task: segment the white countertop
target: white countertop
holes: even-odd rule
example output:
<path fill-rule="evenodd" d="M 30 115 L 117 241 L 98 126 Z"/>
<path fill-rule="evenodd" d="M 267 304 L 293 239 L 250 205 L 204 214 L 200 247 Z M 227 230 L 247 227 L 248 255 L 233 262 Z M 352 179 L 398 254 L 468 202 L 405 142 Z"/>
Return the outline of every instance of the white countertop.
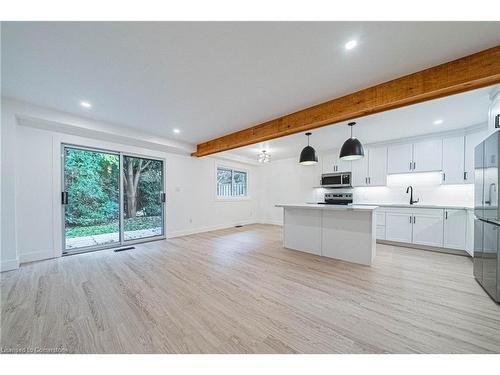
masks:
<path fill-rule="evenodd" d="M 292 208 L 316 209 L 329 210 L 340 210 L 347 211 L 345 210 L 358 211 L 372 211 L 379 207 L 375 205 L 354 205 L 356 204 L 350 205 L 333 205 L 329 204 L 309 203 L 299 203 L 297 204 L 276 204 L 275 207 Z"/>
<path fill-rule="evenodd" d="M 469 210 L 473 210 L 473 207 L 462 206 L 444 205 L 431 205 L 421 204 L 417 203 L 412 205 L 408 204 L 396 203 L 360 203 L 355 206 L 371 206 L 376 205 L 380 207 L 384 207 L 407 208 L 420 208 L 443 209 L 456 209 Z"/>

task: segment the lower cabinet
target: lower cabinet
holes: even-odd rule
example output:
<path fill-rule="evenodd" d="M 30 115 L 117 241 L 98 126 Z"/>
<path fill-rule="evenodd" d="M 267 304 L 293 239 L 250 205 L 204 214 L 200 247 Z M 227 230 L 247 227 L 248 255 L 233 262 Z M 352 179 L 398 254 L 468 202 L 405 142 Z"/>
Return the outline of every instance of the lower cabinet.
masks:
<path fill-rule="evenodd" d="M 405 210 L 401 211 L 386 211 L 386 229 L 385 233 L 386 240 L 391 241 L 411 243 L 412 241 L 412 214 L 410 210 Z"/>
<path fill-rule="evenodd" d="M 444 209 L 444 247 L 448 248 L 464 250 L 466 249 L 467 231 L 467 220 L 468 216 L 466 210 L 454 209 Z"/>
<path fill-rule="evenodd" d="M 466 250 L 467 246 L 469 229 L 468 231 L 468 214 L 466 210 L 458 209 L 409 208 L 382 208 L 382 211 L 377 210 L 377 239 L 398 242 L 462 250 Z"/>
<path fill-rule="evenodd" d="M 413 216 L 412 220 L 413 226 L 412 243 L 416 244 L 439 247 L 443 246 L 443 209 L 417 209 L 412 212 Z"/>

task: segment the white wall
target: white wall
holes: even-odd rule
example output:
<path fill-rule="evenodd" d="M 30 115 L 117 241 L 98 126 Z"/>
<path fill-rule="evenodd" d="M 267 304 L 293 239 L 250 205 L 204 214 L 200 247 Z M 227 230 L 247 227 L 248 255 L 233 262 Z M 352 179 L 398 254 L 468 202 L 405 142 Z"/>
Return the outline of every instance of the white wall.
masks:
<path fill-rule="evenodd" d="M 261 187 L 260 200 L 260 210 L 262 222 L 272 224 L 282 224 L 283 209 L 274 207 L 277 203 L 291 203 L 316 202 L 316 196 L 314 186 L 318 186 L 320 182 L 319 179 L 321 173 L 319 164 L 311 166 L 305 166 L 298 164 L 298 156 L 295 158 L 291 158 L 274 161 L 263 166 L 260 172 Z"/>
<path fill-rule="evenodd" d="M 1 122 L 0 130 L 1 132 L 1 181 L 2 185 L 1 192 L 1 225 L 0 240 L 1 246 L 0 263 L 0 267 L 2 271 L 18 267 L 18 258 L 16 248 L 16 242 L 15 219 L 16 214 L 15 199 L 15 174 L 16 170 L 15 165 L 16 135 L 15 137 L 16 124 L 16 120 L 13 112 L 2 101 Z"/>
<path fill-rule="evenodd" d="M 22 262 L 44 259 L 61 255 L 62 247 L 60 192 L 61 188 L 61 144 L 66 143 L 107 149 L 164 158 L 166 163 L 166 191 L 167 195 L 166 216 L 166 235 L 170 237 L 244 224 L 259 222 L 257 198 L 259 168 L 251 165 L 220 160 L 209 157 L 197 159 L 185 154 L 169 153 L 131 145 L 86 137 L 54 131 L 47 130 L 47 123 L 43 129 L 20 125 L 13 114 L 19 115 L 33 108 L 22 103 L 9 101 L 4 101 L 4 111 L 8 121 L 8 127 L 2 122 L 2 232 L 2 269 L 17 268 L 17 259 Z M 243 200 L 227 201 L 215 200 L 215 167 L 219 163 L 245 169 L 249 171 L 249 197 Z M 43 110 L 44 121 L 58 121 L 63 114 L 53 111 Z M 36 122 L 33 118 L 29 124 Z M 73 123 L 79 119 L 73 118 Z"/>

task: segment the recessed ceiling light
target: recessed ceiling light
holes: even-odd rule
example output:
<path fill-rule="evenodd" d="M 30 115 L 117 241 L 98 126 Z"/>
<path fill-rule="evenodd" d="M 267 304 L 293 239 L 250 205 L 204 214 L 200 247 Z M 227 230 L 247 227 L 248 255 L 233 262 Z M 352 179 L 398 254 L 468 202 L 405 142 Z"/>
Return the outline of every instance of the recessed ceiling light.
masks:
<path fill-rule="evenodd" d="M 439 119 L 437 120 L 435 120 L 434 123 L 435 125 L 439 125 L 443 123 L 443 120 Z"/>
<path fill-rule="evenodd" d="M 173 131 L 175 134 L 179 134 L 180 133 L 180 129 L 176 128 L 174 128 Z"/>
<path fill-rule="evenodd" d="M 355 40 L 352 40 L 348 41 L 345 45 L 345 49 L 350 50 L 356 47 L 357 45 L 357 41 Z"/>
<path fill-rule="evenodd" d="M 85 108 L 90 108 L 92 107 L 91 103 L 90 103 L 86 101 L 80 101 L 80 105 Z"/>

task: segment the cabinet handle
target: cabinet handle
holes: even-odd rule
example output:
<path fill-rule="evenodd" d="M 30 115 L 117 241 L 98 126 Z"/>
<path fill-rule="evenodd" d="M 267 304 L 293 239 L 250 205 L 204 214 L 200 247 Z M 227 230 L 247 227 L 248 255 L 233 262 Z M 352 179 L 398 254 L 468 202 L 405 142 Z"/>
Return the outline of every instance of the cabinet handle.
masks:
<path fill-rule="evenodd" d="M 409 219 L 410 225 L 412 222 L 412 216 L 410 216 Z"/>
<path fill-rule="evenodd" d="M 444 172 L 443 173 L 443 181 L 447 180 L 446 179 L 446 176 Z"/>
<path fill-rule="evenodd" d="M 464 175 L 464 180 L 467 180 L 467 174 L 468 174 L 465 170 Z"/>
<path fill-rule="evenodd" d="M 412 162 L 410 162 L 409 165 L 409 169 L 412 170 Z"/>
<path fill-rule="evenodd" d="M 368 184 L 371 184 L 371 179 L 372 178 L 368 177 Z"/>
<path fill-rule="evenodd" d="M 417 169 L 416 168 L 416 162 L 413 162 L 413 170 Z"/>
<path fill-rule="evenodd" d="M 445 211 L 445 219 L 448 219 L 448 211 Z"/>
<path fill-rule="evenodd" d="M 413 224 L 417 223 L 416 222 L 416 218 L 417 217 L 413 216 Z"/>

